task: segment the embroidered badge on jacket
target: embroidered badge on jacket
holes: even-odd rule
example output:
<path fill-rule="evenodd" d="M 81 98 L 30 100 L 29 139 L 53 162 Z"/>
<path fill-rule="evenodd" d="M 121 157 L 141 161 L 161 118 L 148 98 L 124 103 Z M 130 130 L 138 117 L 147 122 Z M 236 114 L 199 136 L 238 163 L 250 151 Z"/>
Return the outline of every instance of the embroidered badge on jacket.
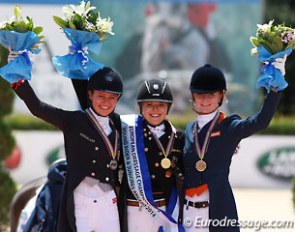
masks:
<path fill-rule="evenodd" d="M 222 135 L 221 134 L 221 132 L 219 131 L 215 131 L 217 132 L 212 132 L 210 136 L 210 137 L 214 137 Z"/>
<path fill-rule="evenodd" d="M 93 143 L 95 143 L 95 140 L 90 138 L 86 135 L 82 133 L 80 133 L 80 136 L 89 141 Z"/>

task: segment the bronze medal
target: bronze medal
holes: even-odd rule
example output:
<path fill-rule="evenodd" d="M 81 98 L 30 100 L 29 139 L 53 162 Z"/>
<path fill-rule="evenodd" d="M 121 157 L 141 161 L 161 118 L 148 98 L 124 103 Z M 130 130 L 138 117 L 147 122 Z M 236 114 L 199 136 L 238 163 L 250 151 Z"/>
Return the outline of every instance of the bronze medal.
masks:
<path fill-rule="evenodd" d="M 200 160 L 196 162 L 195 166 L 198 171 L 202 172 L 206 169 L 206 165 L 207 166 L 205 161 L 201 160 Z"/>
<path fill-rule="evenodd" d="M 118 164 L 117 160 L 114 159 L 110 161 L 109 166 L 111 170 L 116 170 L 118 166 Z"/>
<path fill-rule="evenodd" d="M 171 166 L 171 162 L 169 158 L 163 158 L 161 161 L 161 167 L 165 169 L 167 169 Z"/>
<path fill-rule="evenodd" d="M 197 161 L 195 165 L 196 170 L 200 172 L 202 172 L 206 169 L 207 165 L 205 161 L 203 159 L 208 148 L 210 141 L 211 133 L 214 127 L 218 121 L 220 114 L 219 110 L 215 115 L 210 124 L 205 137 L 204 140 L 202 148 L 199 143 L 198 134 L 198 128 L 197 121 L 195 122 L 194 127 L 194 141 L 196 152 L 200 160 Z"/>

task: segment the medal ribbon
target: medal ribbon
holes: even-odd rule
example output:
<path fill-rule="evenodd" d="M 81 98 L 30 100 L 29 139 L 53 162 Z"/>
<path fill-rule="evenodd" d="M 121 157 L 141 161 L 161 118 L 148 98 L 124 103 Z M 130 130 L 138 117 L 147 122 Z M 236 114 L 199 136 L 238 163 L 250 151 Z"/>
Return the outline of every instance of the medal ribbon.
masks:
<path fill-rule="evenodd" d="M 202 148 L 201 150 L 198 138 L 197 124 L 197 120 L 194 126 L 194 133 L 195 147 L 198 155 L 201 161 L 202 159 L 203 161 L 204 156 L 207 151 L 210 140 L 210 137 L 212 130 L 214 127 L 216 123 L 219 118 L 220 112 L 217 112 L 210 124 L 210 125 L 206 134 Z"/>
<path fill-rule="evenodd" d="M 153 137 L 158 147 L 163 153 L 163 156 L 164 154 L 165 158 L 167 158 L 172 149 L 174 143 L 175 133 L 175 128 L 173 127 L 171 127 L 172 129 L 170 136 L 170 138 L 167 145 L 166 149 L 165 150 L 161 142 L 157 136 L 153 133 L 152 134 Z"/>
<path fill-rule="evenodd" d="M 92 112 L 88 109 L 85 110 L 85 111 L 90 121 L 94 126 L 98 132 L 101 136 L 105 143 L 109 154 L 114 160 L 116 159 L 116 155 L 118 150 L 118 133 L 116 129 L 115 130 L 115 143 L 114 148 L 112 145 L 109 138 L 108 137 L 99 123 L 96 119 Z"/>

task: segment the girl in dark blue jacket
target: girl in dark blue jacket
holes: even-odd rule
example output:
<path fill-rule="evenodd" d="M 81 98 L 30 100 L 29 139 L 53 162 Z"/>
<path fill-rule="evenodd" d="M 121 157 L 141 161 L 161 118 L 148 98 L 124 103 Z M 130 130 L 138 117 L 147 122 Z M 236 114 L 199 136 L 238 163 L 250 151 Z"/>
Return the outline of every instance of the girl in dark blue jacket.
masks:
<path fill-rule="evenodd" d="M 187 231 L 209 232 L 236 232 L 240 231 L 236 206 L 232 190 L 228 179 L 230 166 L 232 157 L 235 152 L 237 147 L 241 140 L 268 126 L 276 110 L 280 99 L 281 93 L 274 88 L 268 92 L 261 110 L 256 114 L 243 120 L 239 115 L 235 114 L 227 116 L 222 112 L 219 109 L 223 101 L 226 90 L 226 83 L 223 72 L 216 67 L 207 64 L 194 72 L 191 79 L 190 88 L 192 95 L 193 105 L 193 109 L 197 114 L 197 120 L 188 123 L 186 130 L 186 138 L 184 156 L 184 185 L 185 189 L 184 222 Z M 284 65 L 285 59 L 279 59 L 272 64 L 276 67 L 284 74 Z"/>

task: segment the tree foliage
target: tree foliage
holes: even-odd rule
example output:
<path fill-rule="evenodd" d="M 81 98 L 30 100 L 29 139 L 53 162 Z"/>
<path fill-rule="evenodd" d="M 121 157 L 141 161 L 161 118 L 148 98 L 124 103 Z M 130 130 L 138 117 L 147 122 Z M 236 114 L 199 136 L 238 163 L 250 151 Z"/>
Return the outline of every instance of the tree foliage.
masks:
<path fill-rule="evenodd" d="M 286 0 L 282 1 L 272 0 L 265 0 L 265 4 L 264 15 L 265 23 L 272 19 L 274 19 L 276 23 L 280 24 L 281 23 L 285 23 L 286 26 L 295 27 L 295 0 Z M 283 94 L 278 110 L 279 113 L 286 116 L 290 116 L 295 114 L 295 83 L 294 75 L 295 71 L 295 66 L 293 65 L 295 61 L 295 51 L 288 57 L 286 65 L 286 73 L 285 77 L 289 85 Z"/>
<path fill-rule="evenodd" d="M 11 113 L 13 103 L 14 95 L 10 87 L 9 83 L 8 83 L 0 77 L 0 90 L 1 88 L 0 95 L 0 184 L 1 188 L 0 189 L 0 226 L 7 225 L 9 221 L 9 210 L 11 201 L 16 191 L 16 186 L 13 180 L 10 176 L 8 172 L 4 167 L 3 162 L 12 152 L 15 146 L 15 142 L 14 138 L 11 133 L 10 127 L 3 120 L 5 116 Z M 7 63 L 7 59 L 8 51 L 2 46 L 0 46 L 0 58 L 1 56 L 0 64 L 0 68 Z"/>

